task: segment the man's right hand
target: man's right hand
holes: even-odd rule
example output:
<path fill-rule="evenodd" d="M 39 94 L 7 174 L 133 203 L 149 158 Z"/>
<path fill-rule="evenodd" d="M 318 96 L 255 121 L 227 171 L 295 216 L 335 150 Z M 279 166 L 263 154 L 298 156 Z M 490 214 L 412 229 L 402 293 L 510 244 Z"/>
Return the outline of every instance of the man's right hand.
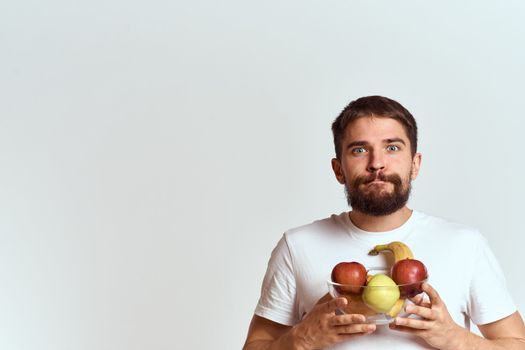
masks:
<path fill-rule="evenodd" d="M 324 348 L 360 336 L 372 333 L 376 328 L 375 324 L 366 323 L 365 316 L 358 314 L 351 314 L 339 315 L 335 313 L 338 308 L 344 309 L 348 302 L 345 298 L 331 299 L 328 295 L 319 300 L 318 304 L 308 313 L 302 321 L 293 327 L 285 326 L 255 315 L 252 320 L 245 345 L 243 350 L 297 349 L 306 350 Z"/>
<path fill-rule="evenodd" d="M 358 314 L 346 314 L 340 315 L 336 314 L 336 309 L 344 309 L 348 302 L 346 298 L 336 298 L 328 301 L 318 303 L 306 317 L 297 325 L 291 329 L 293 337 L 297 338 L 297 343 L 301 349 L 316 349 L 323 348 L 345 341 L 349 340 L 354 337 L 369 334 L 376 330 L 376 325 L 365 323 L 366 319 L 364 315 Z"/>

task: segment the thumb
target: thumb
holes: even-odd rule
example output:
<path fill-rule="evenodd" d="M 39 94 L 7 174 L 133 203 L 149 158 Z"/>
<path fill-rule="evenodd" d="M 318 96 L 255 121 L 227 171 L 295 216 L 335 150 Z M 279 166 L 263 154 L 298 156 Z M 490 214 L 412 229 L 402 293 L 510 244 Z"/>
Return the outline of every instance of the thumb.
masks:
<path fill-rule="evenodd" d="M 347 299 L 343 297 L 340 297 L 333 299 L 325 303 L 320 305 L 321 307 L 321 312 L 327 313 L 331 313 L 335 311 L 336 309 L 345 307 L 348 303 Z"/>
<path fill-rule="evenodd" d="M 433 305 L 437 305 L 441 303 L 441 299 L 437 291 L 429 284 L 425 282 L 422 286 L 422 290 L 428 295 L 430 299 L 430 303 Z"/>

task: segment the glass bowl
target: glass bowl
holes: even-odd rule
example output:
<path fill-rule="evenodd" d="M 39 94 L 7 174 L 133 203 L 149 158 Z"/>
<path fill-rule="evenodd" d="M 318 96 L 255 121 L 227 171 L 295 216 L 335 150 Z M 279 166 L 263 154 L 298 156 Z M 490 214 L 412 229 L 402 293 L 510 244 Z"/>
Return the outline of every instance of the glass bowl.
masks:
<path fill-rule="evenodd" d="M 336 314 L 361 314 L 365 316 L 368 323 L 383 324 L 388 324 L 394 321 L 396 316 L 406 317 L 408 314 L 404 310 L 407 303 L 412 303 L 409 299 L 421 293 L 421 284 L 427 280 L 427 279 L 413 283 L 400 285 L 394 284 L 387 285 L 361 286 L 335 283 L 331 281 L 327 281 L 329 293 L 333 298 L 344 297 L 348 300 L 347 306 L 336 310 Z M 380 274 L 389 275 L 389 269 L 381 268 L 371 268 L 367 270 L 369 276 Z"/>

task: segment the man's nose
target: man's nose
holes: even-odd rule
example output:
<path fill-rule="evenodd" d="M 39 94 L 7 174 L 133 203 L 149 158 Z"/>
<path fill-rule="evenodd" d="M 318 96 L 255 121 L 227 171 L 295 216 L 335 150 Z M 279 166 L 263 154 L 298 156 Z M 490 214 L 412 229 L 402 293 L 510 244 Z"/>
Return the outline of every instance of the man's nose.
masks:
<path fill-rule="evenodd" d="M 385 168 L 385 160 L 383 155 L 379 152 L 371 152 L 370 155 L 368 166 L 367 170 L 371 172 L 376 172 Z"/>

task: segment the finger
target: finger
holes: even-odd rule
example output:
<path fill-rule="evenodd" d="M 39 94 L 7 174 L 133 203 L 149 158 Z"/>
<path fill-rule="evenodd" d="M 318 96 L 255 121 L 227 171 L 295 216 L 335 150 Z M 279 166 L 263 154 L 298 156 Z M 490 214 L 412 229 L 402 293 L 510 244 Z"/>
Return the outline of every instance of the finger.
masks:
<path fill-rule="evenodd" d="M 415 329 L 399 325 L 397 325 L 394 323 L 390 323 L 389 326 L 390 329 L 397 331 L 408 333 L 416 335 L 420 333 L 420 332 L 424 332 L 424 331 L 417 329 Z"/>
<path fill-rule="evenodd" d="M 351 340 L 355 338 L 360 337 L 373 333 L 373 331 L 369 332 L 360 333 L 346 334 L 341 334 L 337 335 L 337 343 L 340 343 L 346 341 Z"/>
<path fill-rule="evenodd" d="M 424 300 L 423 294 L 419 294 L 415 296 L 411 298 L 410 297 L 410 302 L 411 301 L 415 304 L 420 305 Z"/>
<path fill-rule="evenodd" d="M 328 293 L 326 293 L 322 298 L 318 300 L 317 304 L 322 304 L 327 302 L 333 299 L 332 296 Z"/>
<path fill-rule="evenodd" d="M 435 289 L 429 284 L 427 283 L 423 283 L 422 286 L 422 290 L 429 296 L 430 300 L 430 302 L 432 305 L 436 305 L 441 303 L 441 300 L 439 295 Z"/>
<path fill-rule="evenodd" d="M 376 330 L 376 325 L 374 324 L 350 324 L 352 325 L 338 326 L 337 326 L 335 330 L 339 335 L 344 334 L 365 333 L 370 333 Z"/>
<path fill-rule="evenodd" d="M 327 313 L 331 313 L 335 311 L 336 309 L 345 307 L 346 306 L 348 302 L 346 298 L 342 297 L 338 297 L 327 302 L 319 305 L 322 312 Z"/>
<path fill-rule="evenodd" d="M 342 315 L 334 316 L 330 321 L 330 325 L 335 326 L 347 325 L 351 324 L 360 323 L 365 323 L 367 318 L 363 315 L 359 314 L 344 314 L 346 315 Z"/>
<path fill-rule="evenodd" d="M 408 299 L 412 302 L 411 303 L 407 303 L 407 307 L 409 305 L 415 305 L 424 307 L 429 308 L 431 308 L 432 304 L 430 303 L 428 299 L 426 299 L 421 295 L 419 295 L 419 296 Z M 406 308 L 405 306 L 405 310 L 406 312 Z"/>
<path fill-rule="evenodd" d="M 412 305 L 407 305 L 405 309 L 407 313 L 414 314 L 428 320 L 435 320 L 436 318 L 435 310 L 434 310 L 429 307 Z"/>
<path fill-rule="evenodd" d="M 408 318 L 397 317 L 394 322 L 396 326 L 402 326 L 414 329 L 421 329 L 419 330 L 429 329 L 431 326 L 431 321 L 425 320 L 420 320 L 416 319 Z"/>
<path fill-rule="evenodd" d="M 432 308 L 432 305 L 429 301 L 425 301 L 421 303 L 420 302 L 419 306 L 427 308 Z"/>

